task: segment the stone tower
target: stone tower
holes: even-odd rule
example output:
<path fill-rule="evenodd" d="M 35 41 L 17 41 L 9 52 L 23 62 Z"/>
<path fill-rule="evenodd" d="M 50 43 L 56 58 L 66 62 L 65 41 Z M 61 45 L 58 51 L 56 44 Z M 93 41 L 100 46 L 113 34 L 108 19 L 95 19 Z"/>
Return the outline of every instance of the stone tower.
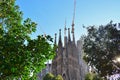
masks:
<path fill-rule="evenodd" d="M 56 42 L 57 42 L 56 39 L 56 33 L 55 35 L 55 45 L 58 45 L 57 49 L 56 50 L 56 55 L 52 62 L 52 72 L 54 75 L 58 75 L 59 74 L 63 76 L 64 80 L 80 80 L 80 69 L 79 60 L 79 56 L 78 49 L 75 43 L 74 31 L 74 27 L 72 27 L 72 37 L 73 39 L 71 40 L 70 28 L 68 28 L 68 36 L 66 36 L 66 27 L 65 25 L 64 34 L 65 34 L 64 37 L 64 47 L 63 45 L 61 37 L 61 28 L 59 31 L 59 35 L 58 44 Z"/>

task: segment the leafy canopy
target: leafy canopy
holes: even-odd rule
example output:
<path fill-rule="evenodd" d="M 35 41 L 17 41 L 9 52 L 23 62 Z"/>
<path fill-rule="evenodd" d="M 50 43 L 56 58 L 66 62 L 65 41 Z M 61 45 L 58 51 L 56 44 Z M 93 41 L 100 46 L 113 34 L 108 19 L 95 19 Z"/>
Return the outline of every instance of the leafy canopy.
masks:
<path fill-rule="evenodd" d="M 35 79 L 37 73 L 45 66 L 44 63 L 46 61 L 49 59 L 52 59 L 54 55 L 54 51 L 50 43 L 48 42 L 52 41 L 52 38 L 48 35 L 46 36 L 40 35 L 35 39 L 31 39 L 30 37 L 31 33 L 35 32 L 36 30 L 36 25 L 38 25 L 34 22 L 32 22 L 30 18 L 28 18 L 25 20 L 23 20 L 22 15 L 23 15 L 21 11 L 20 12 L 19 8 L 20 7 L 15 4 L 15 0 L 1 0 L 0 3 L 0 79 L 5 79 L 3 80 L 12 79 L 16 79 L 20 78 L 28 80 L 28 79 L 33 78 L 32 80 Z M 31 78 L 30 74 L 33 73 L 33 75 Z"/>
<path fill-rule="evenodd" d="M 51 73 L 47 73 L 43 78 L 43 80 L 63 80 L 62 76 L 60 75 L 55 76 Z"/>
<path fill-rule="evenodd" d="M 111 21 L 110 23 L 104 26 L 102 25 L 98 27 L 94 26 L 87 27 L 87 29 L 88 35 L 84 37 L 84 43 L 83 47 L 84 51 L 86 54 L 84 57 L 84 58 L 88 63 L 90 65 L 94 68 L 96 72 L 100 74 L 102 76 L 110 75 L 115 73 L 119 72 L 120 63 L 117 62 L 117 63 L 114 62 L 116 58 L 120 56 L 120 31 L 117 25 L 112 23 Z"/>
<path fill-rule="evenodd" d="M 87 73 L 85 77 L 85 80 L 103 80 L 100 76 L 94 73 Z"/>

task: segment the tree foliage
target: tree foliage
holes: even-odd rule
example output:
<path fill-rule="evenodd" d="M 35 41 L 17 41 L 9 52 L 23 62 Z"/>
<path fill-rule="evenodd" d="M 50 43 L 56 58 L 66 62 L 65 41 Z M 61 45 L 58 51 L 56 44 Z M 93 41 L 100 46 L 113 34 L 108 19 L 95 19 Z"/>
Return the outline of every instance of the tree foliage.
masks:
<path fill-rule="evenodd" d="M 1 0 L 0 3 L 0 79 L 6 80 L 8 79 L 12 79 L 16 78 L 16 79 L 20 78 L 28 80 L 30 78 L 30 74 L 33 73 L 33 77 L 35 78 L 38 71 L 40 71 L 44 66 L 44 62 L 48 60 L 48 59 L 52 59 L 52 58 L 54 55 L 54 51 L 49 42 L 53 40 L 52 39 L 49 35 L 43 36 L 44 35 L 39 35 L 36 39 L 32 39 L 30 38 L 30 34 L 36 31 L 36 25 L 38 25 L 34 22 L 32 22 L 30 18 L 28 18 L 25 20 L 23 20 L 22 15 L 23 15 L 21 11 L 20 12 L 19 8 L 20 7 L 15 4 L 15 0 Z"/>
<path fill-rule="evenodd" d="M 63 80 L 62 76 L 61 75 L 57 75 L 55 79 L 56 80 Z"/>
<path fill-rule="evenodd" d="M 85 75 L 85 80 L 92 80 L 92 74 L 89 73 Z"/>
<path fill-rule="evenodd" d="M 44 80 L 54 80 L 54 75 L 51 73 L 49 73 L 45 75 L 43 79 Z"/>
<path fill-rule="evenodd" d="M 85 77 L 85 80 L 103 80 L 100 76 L 94 73 L 87 73 Z"/>
<path fill-rule="evenodd" d="M 62 76 L 60 75 L 55 76 L 51 73 L 49 73 L 45 75 L 43 79 L 44 80 L 63 80 Z"/>
<path fill-rule="evenodd" d="M 86 54 L 84 57 L 84 58 L 88 64 L 92 66 L 97 73 L 98 73 L 102 76 L 110 75 L 115 73 L 119 72 L 119 70 L 120 64 L 118 63 L 113 62 L 115 61 L 116 57 L 119 57 L 120 56 L 119 52 L 120 54 L 120 31 L 117 25 L 112 23 L 111 21 L 110 23 L 104 26 L 102 25 L 98 27 L 94 26 L 87 27 L 87 30 L 88 34 L 85 38 L 84 36 L 84 43 L 83 47 L 84 51 Z"/>

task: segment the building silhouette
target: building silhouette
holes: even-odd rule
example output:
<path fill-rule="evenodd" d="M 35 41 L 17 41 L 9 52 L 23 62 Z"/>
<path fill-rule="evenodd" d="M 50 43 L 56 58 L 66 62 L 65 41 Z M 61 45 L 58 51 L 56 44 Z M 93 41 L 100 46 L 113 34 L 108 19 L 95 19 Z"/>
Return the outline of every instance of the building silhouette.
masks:
<path fill-rule="evenodd" d="M 72 33 L 72 40 L 71 37 L 70 28 L 67 29 L 65 25 L 64 32 L 64 42 L 62 41 L 61 28 L 59 31 L 59 38 L 57 42 L 57 34 L 55 34 L 55 38 L 54 43 L 56 47 L 57 45 L 56 51 L 56 55 L 52 61 L 52 63 L 46 63 L 46 68 L 41 71 L 38 75 L 39 76 L 39 80 L 42 80 L 45 75 L 50 72 L 51 74 L 52 72 L 55 76 L 60 75 L 62 76 L 64 80 L 85 80 L 85 76 L 87 72 L 88 73 L 89 70 L 87 69 L 89 69 L 87 65 L 83 59 L 84 53 L 82 49 L 83 43 L 84 43 L 83 39 L 77 40 L 77 44 L 76 45 L 74 31 L 74 27 L 71 29 L 73 30 Z M 66 32 L 68 32 L 67 36 L 66 33 Z"/>
<path fill-rule="evenodd" d="M 84 80 L 85 78 L 85 76 L 88 71 L 88 67 L 84 60 L 83 59 L 84 53 L 82 49 L 83 44 L 83 40 L 81 39 L 77 41 L 77 43 L 76 45 L 75 38 L 74 30 L 75 23 L 74 25 L 75 14 L 76 4 L 76 0 L 74 0 L 74 7 L 73 18 L 72 23 L 72 27 L 71 31 L 69 27 L 67 30 L 66 26 L 66 22 L 65 20 L 64 36 L 64 41 L 62 41 L 61 29 L 59 29 L 59 34 L 58 43 L 57 40 L 57 34 L 55 34 L 55 38 L 54 45 L 57 46 L 56 51 L 55 49 L 56 55 L 52 61 L 51 65 L 52 66 L 48 67 L 47 66 L 45 70 L 47 70 L 47 68 L 51 69 L 50 70 L 49 72 L 53 73 L 55 76 L 60 75 L 62 76 L 64 80 Z M 43 74 L 42 75 L 43 75 L 47 74 L 45 73 Z M 71 40 L 71 36 L 72 34 L 72 38 Z M 67 31 L 68 33 L 66 36 Z M 45 72 L 44 70 L 43 72 Z M 42 77 L 44 76 L 40 76 Z M 41 78 L 40 80 L 42 80 Z"/>
<path fill-rule="evenodd" d="M 82 40 L 78 40 L 77 42 L 77 46 L 75 42 L 74 30 L 74 26 L 72 26 L 72 40 L 71 37 L 70 28 L 68 28 L 68 36 L 66 36 L 66 27 L 65 25 L 64 34 L 64 42 L 62 42 L 61 32 L 61 28 L 59 31 L 59 35 L 58 44 L 57 44 L 57 40 L 56 42 L 57 38 L 55 33 L 55 45 L 58 45 L 58 46 L 56 50 L 56 55 L 52 62 L 52 67 L 51 71 L 52 70 L 51 72 L 55 75 L 59 75 L 58 74 L 62 75 L 63 79 L 66 80 L 84 80 L 85 75 L 88 71 L 88 67 L 85 63 L 83 59 L 82 60 L 83 55 L 82 52 L 83 54 L 82 47 Z"/>

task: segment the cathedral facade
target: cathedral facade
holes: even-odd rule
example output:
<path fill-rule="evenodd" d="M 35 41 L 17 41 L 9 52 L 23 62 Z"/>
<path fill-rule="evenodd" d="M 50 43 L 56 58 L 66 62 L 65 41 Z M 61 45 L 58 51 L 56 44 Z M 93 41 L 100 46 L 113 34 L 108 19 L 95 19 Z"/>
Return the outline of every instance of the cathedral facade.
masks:
<path fill-rule="evenodd" d="M 63 45 L 61 34 L 61 28 L 59 31 L 59 35 L 58 44 L 57 44 L 56 33 L 55 36 L 55 45 L 58 45 L 57 49 L 56 50 L 56 55 L 52 62 L 52 72 L 54 75 L 58 75 L 58 74 L 62 75 L 63 79 L 66 80 L 84 80 L 83 76 L 81 75 L 85 75 L 81 72 L 85 72 L 81 70 L 81 66 L 80 63 L 81 65 L 80 59 L 81 61 L 80 55 L 80 51 L 79 47 L 80 49 L 80 44 L 75 45 L 77 44 L 75 43 L 74 30 L 74 25 L 72 28 L 72 41 L 71 39 L 70 28 L 68 28 L 68 36 L 66 36 L 66 30 L 67 30 L 65 26 L 64 35 L 65 33 L 64 38 L 64 45 Z M 79 44 L 79 41 L 78 42 Z"/>
<path fill-rule="evenodd" d="M 84 53 L 82 49 L 84 41 L 82 40 L 84 39 L 77 40 L 77 45 L 75 42 L 74 31 L 74 27 L 72 27 L 72 38 L 71 40 L 70 28 L 68 28 L 68 36 L 66 36 L 66 30 L 67 30 L 65 26 L 64 32 L 65 36 L 64 34 L 64 42 L 62 41 L 61 30 L 60 28 L 59 32 L 59 36 L 58 43 L 57 42 L 57 36 L 55 33 L 55 45 L 57 45 L 56 51 L 56 55 L 52 61 L 52 63 L 47 62 L 46 64 L 46 68 L 41 71 L 38 75 L 38 80 L 42 80 L 45 75 L 50 72 L 51 74 L 52 72 L 55 76 L 60 75 L 62 76 L 64 80 L 85 80 L 85 76 L 88 72 L 89 70 L 87 69 L 89 69 L 87 65 L 83 59 Z"/>

